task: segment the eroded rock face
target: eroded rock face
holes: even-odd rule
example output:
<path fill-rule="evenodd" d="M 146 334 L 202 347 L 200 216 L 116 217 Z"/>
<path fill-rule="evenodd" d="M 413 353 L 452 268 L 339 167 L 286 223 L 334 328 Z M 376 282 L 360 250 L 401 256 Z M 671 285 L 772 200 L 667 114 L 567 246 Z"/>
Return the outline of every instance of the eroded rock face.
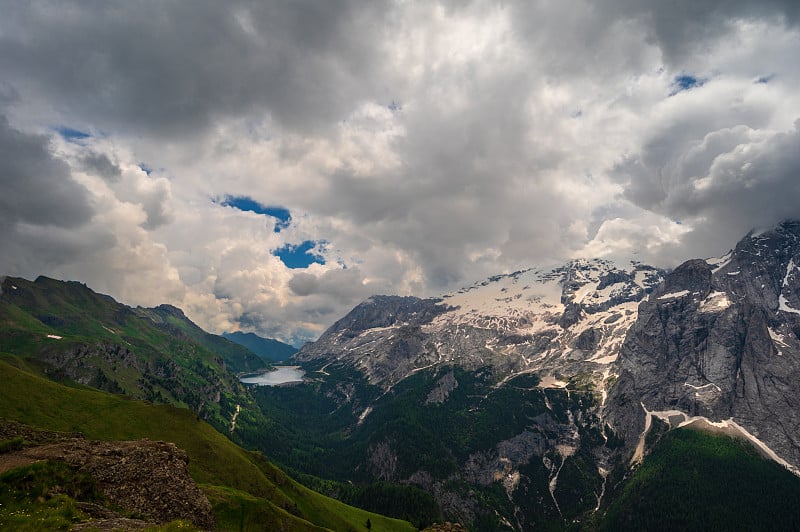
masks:
<path fill-rule="evenodd" d="M 214 520 L 210 503 L 188 473 L 188 455 L 172 443 L 148 440 L 109 442 L 90 441 L 79 438 L 71 438 L 65 440 L 26 449 L 19 453 L 25 457 L 41 460 L 59 460 L 91 475 L 95 480 L 99 489 L 110 502 L 128 511 L 134 512 L 155 523 L 165 523 L 179 519 L 190 521 L 202 529 L 209 530 L 214 528 Z"/>
<path fill-rule="evenodd" d="M 793 465 L 800 465 L 800 321 L 800 223 L 788 222 L 765 234 L 748 236 L 724 259 L 688 261 L 666 277 L 665 283 L 640 306 L 638 319 L 631 328 L 622 347 L 618 363 L 619 378 L 609 395 L 607 418 L 624 437 L 629 448 L 635 445 L 645 426 L 645 411 L 677 410 L 692 416 L 702 416 L 714 421 L 732 419 Z"/>
<path fill-rule="evenodd" d="M 437 381 L 435 388 L 428 394 L 425 404 L 440 404 L 447 400 L 450 393 L 458 386 L 458 382 L 456 379 L 453 371 L 449 371 Z"/>
<path fill-rule="evenodd" d="M 306 345 L 294 357 L 298 362 L 322 361 L 347 363 L 361 372 L 373 383 L 388 389 L 411 374 L 424 368 L 452 364 L 471 370 L 490 365 L 501 377 L 526 372 L 563 375 L 592 374 L 598 383 L 608 376 L 607 369 L 616 357 L 626 331 L 635 319 L 637 304 L 663 280 L 663 271 L 636 263 L 620 266 L 605 260 L 574 260 L 560 267 L 526 270 L 492 277 L 467 288 L 433 299 L 377 295 L 359 305 L 325 332 L 316 342 Z"/>

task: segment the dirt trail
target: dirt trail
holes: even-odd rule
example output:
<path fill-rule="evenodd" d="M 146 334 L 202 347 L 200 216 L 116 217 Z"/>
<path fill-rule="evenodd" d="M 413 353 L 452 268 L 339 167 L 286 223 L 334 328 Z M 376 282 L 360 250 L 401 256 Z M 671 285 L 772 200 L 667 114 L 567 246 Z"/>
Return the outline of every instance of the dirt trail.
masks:
<path fill-rule="evenodd" d="M 37 459 L 25 456 L 20 452 L 0 454 L 0 474 L 15 468 L 29 465 L 36 462 Z"/>

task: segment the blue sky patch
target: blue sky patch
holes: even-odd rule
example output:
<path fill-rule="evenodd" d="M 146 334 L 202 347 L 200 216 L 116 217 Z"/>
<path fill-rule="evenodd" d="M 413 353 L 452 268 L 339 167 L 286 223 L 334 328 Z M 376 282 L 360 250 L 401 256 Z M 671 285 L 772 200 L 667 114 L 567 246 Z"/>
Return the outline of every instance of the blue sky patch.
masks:
<path fill-rule="evenodd" d="M 149 176 L 153 171 L 153 169 L 144 163 L 139 163 L 138 167 L 143 171 Z"/>
<path fill-rule="evenodd" d="M 673 91 L 669 95 L 674 95 L 680 92 L 700 87 L 705 83 L 705 80 L 696 77 L 688 74 L 684 74 L 675 77 L 673 81 Z"/>
<path fill-rule="evenodd" d="M 92 136 L 88 133 L 78 130 L 64 126 L 54 128 L 57 133 L 63 138 L 68 141 L 73 142 L 84 140 Z"/>
<path fill-rule="evenodd" d="M 760 77 L 755 80 L 755 83 L 760 84 L 767 84 L 776 76 L 773 74 L 769 75 Z"/>
<path fill-rule="evenodd" d="M 220 203 L 224 206 L 229 206 L 247 212 L 251 212 L 272 217 L 277 219 L 274 230 L 277 233 L 290 226 L 291 220 L 291 214 L 288 209 L 278 206 L 266 206 L 246 196 L 228 196 Z"/>
<path fill-rule="evenodd" d="M 322 241 L 307 240 L 297 245 L 287 244 L 275 250 L 273 254 L 279 258 L 289 268 L 296 269 L 306 268 L 312 264 L 325 264 L 324 258 L 320 255 L 313 252 L 317 247 L 326 242 Z"/>

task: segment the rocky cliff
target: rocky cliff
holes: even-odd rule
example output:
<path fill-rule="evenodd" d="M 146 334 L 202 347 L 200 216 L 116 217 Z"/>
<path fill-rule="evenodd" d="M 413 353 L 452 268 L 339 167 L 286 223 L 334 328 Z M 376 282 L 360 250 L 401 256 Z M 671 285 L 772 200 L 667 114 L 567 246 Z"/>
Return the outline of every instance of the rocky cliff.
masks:
<path fill-rule="evenodd" d="M 800 222 L 785 222 L 769 232 L 748 235 L 726 256 L 720 259 L 688 261 L 674 270 L 640 308 L 638 318 L 629 331 L 617 363 L 619 378 L 611 390 L 605 418 L 624 436 L 628 450 L 638 446 L 654 415 L 675 425 L 690 423 L 693 417 L 700 417 L 717 424 L 730 426 L 792 468 L 800 465 L 800 275 Z"/>
<path fill-rule="evenodd" d="M 188 455 L 172 443 L 148 440 L 105 442 L 86 440 L 78 434 L 68 434 L 36 430 L 21 424 L 3 420 L 0 438 L 6 440 L 17 438 L 26 441 L 28 446 L 10 453 L 0 454 L 0 471 L 44 460 L 62 462 L 79 472 L 88 474 L 95 482 L 105 504 L 87 503 L 81 505 L 83 512 L 95 518 L 87 524 L 103 530 L 107 521 L 120 523 L 126 519 L 118 510 L 144 518 L 127 522 L 126 527 L 137 527 L 137 520 L 143 526 L 169 522 L 180 519 L 191 522 L 203 530 L 214 529 L 214 519 L 210 503 L 188 473 Z"/>

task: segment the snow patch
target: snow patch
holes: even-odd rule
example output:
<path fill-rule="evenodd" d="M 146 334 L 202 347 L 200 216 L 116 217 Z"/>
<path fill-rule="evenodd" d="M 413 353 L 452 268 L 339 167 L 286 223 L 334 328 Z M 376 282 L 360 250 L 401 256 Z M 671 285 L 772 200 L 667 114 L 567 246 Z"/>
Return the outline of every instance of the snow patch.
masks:
<path fill-rule="evenodd" d="M 616 361 L 618 357 L 618 353 L 610 355 L 600 358 L 594 358 L 589 361 L 599 364 L 607 365 L 612 363 Z"/>
<path fill-rule="evenodd" d="M 45 337 L 52 339 L 54 339 L 59 340 L 63 338 L 62 336 L 51 334 L 49 334 Z"/>
<path fill-rule="evenodd" d="M 782 292 L 779 297 L 779 310 L 791 313 L 800 315 L 800 310 L 793 308 L 788 305 L 788 301 Z M 789 278 L 792 273 L 797 269 L 797 267 L 791 258 L 788 264 L 786 272 L 783 279 L 782 287 L 787 287 L 789 284 Z"/>
<path fill-rule="evenodd" d="M 699 312 L 706 313 L 710 313 L 719 312 L 730 307 L 731 303 L 727 296 L 724 292 L 715 291 L 710 293 L 702 303 L 699 308 Z"/>
<path fill-rule="evenodd" d="M 776 331 L 769 327 L 768 329 L 769 334 L 773 342 L 777 346 L 788 347 L 790 346 L 786 343 L 784 335 Z M 777 356 L 782 356 L 783 352 L 779 349 L 776 349 L 777 353 L 776 352 Z"/>
<path fill-rule="evenodd" d="M 713 267 L 712 274 L 729 264 L 732 258 L 733 252 L 729 251 L 726 255 L 716 258 L 710 258 L 705 260 L 707 264 Z"/>
<path fill-rule="evenodd" d="M 551 375 L 548 375 L 540 380 L 539 387 L 542 388 L 566 388 L 567 382 L 562 381 L 558 379 Z"/>
<path fill-rule="evenodd" d="M 231 420 L 230 428 L 230 432 L 233 433 L 236 427 L 236 421 L 238 416 L 240 412 L 240 405 L 236 404 Z"/>
<path fill-rule="evenodd" d="M 788 281 L 789 277 L 794 270 L 796 270 L 797 267 L 791 258 L 787 266 L 787 268 L 783 281 L 782 286 L 788 286 Z"/>
<path fill-rule="evenodd" d="M 372 406 L 369 406 L 361 413 L 357 422 L 357 426 L 360 426 L 364 421 L 368 415 L 372 412 L 373 408 Z"/>
<path fill-rule="evenodd" d="M 697 386 L 687 382 L 683 385 L 689 387 L 695 390 L 703 390 L 709 387 L 714 387 L 717 391 L 722 392 L 722 391 L 719 386 L 714 383 L 708 383 L 703 385 Z"/>
<path fill-rule="evenodd" d="M 687 295 L 690 293 L 689 290 L 681 290 L 683 291 L 674 292 L 662 295 L 657 298 L 659 300 L 663 300 L 674 299 L 682 297 Z"/>
<path fill-rule="evenodd" d="M 779 297 L 779 310 L 786 312 L 800 315 L 800 310 L 795 309 L 789 306 L 787 300 L 782 293 Z"/>

